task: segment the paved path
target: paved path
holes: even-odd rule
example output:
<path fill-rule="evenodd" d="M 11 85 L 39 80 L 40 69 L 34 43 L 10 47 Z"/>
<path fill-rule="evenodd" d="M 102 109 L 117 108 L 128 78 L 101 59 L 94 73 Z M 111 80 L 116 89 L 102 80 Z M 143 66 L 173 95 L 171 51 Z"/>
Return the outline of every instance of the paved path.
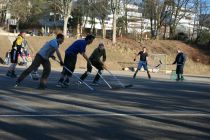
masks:
<path fill-rule="evenodd" d="M 115 73 L 122 82 L 126 84 L 129 83 L 134 84 L 132 88 L 125 89 L 111 90 L 102 82 L 99 87 L 94 87 L 96 91 L 89 91 L 85 86 L 73 84 L 68 88 L 65 89 L 54 87 L 59 77 L 59 72 L 53 71 L 50 76 L 47 90 L 41 91 L 36 89 L 38 82 L 27 78 L 23 83 L 21 87 L 15 88 L 13 87 L 15 79 L 10 79 L 5 76 L 6 69 L 0 66 L 0 140 L 84 140 L 119 140 L 147 139 L 150 140 L 174 139 L 181 140 L 210 140 L 210 80 L 207 78 L 186 77 L 186 81 L 182 82 L 177 82 L 169 80 L 169 76 L 165 75 L 153 75 L 153 80 L 148 80 L 143 73 L 143 78 L 138 78 L 134 80 L 130 78 L 133 73 L 117 72 Z M 105 73 L 105 79 L 110 82 L 112 86 L 119 87 L 118 83 Z M 94 76 L 90 76 L 87 82 L 90 83 Z M 72 77 L 72 83 L 76 82 Z"/>

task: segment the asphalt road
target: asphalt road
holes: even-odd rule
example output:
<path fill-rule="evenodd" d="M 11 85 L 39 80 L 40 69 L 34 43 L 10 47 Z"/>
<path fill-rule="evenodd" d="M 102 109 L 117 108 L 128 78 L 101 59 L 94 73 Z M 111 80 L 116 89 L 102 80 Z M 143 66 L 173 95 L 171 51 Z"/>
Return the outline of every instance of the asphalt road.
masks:
<path fill-rule="evenodd" d="M 168 75 L 155 74 L 151 80 L 148 80 L 142 72 L 134 81 L 131 77 L 132 73 L 122 72 L 114 72 L 124 84 L 133 84 L 133 87 L 127 88 L 109 89 L 109 87 L 101 81 L 101 85 L 93 87 L 96 90 L 90 91 L 86 86 L 75 84 L 76 78 L 71 78 L 71 84 L 69 88 L 59 88 L 55 86 L 60 74 L 59 72 L 53 71 L 50 76 L 47 90 L 39 90 L 35 88 L 38 86 L 38 81 L 34 81 L 29 78 L 26 79 L 19 88 L 14 88 L 15 79 L 11 79 L 5 76 L 6 71 L 6 67 L 0 67 L 0 140 L 91 140 L 133 140 L 137 139 L 158 140 L 166 139 L 175 140 L 210 140 L 210 79 L 203 77 L 186 77 L 186 80 L 182 82 L 171 81 Z M 120 87 L 120 85 L 111 77 L 105 73 L 103 77 L 114 87 Z M 93 78 L 93 75 L 88 78 L 86 82 L 90 83 Z M 76 73 L 78 76 L 82 73 Z M 18 73 L 22 72 L 19 69 Z M 143 74 L 143 77 L 138 77 Z"/>

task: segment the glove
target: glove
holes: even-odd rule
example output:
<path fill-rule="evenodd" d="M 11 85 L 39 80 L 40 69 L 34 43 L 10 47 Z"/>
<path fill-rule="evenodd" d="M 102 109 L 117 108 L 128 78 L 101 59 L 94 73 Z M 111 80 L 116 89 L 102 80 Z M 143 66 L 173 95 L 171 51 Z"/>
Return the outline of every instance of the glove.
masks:
<path fill-rule="evenodd" d="M 52 55 L 51 57 L 54 61 L 56 58 L 56 57 Z"/>
<path fill-rule="evenodd" d="M 133 60 L 136 61 L 136 59 Z"/>
<path fill-rule="evenodd" d="M 61 60 L 60 62 L 60 65 L 63 66 L 64 66 L 64 64 Z"/>

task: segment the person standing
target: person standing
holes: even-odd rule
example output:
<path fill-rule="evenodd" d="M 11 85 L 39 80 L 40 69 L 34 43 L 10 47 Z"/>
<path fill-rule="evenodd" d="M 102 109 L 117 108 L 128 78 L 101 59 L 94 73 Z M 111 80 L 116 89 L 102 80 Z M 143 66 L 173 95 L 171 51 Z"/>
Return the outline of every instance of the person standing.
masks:
<path fill-rule="evenodd" d="M 95 38 L 93 35 L 89 34 L 90 35 L 87 35 L 85 39 L 76 40 L 73 44 L 68 47 L 65 52 L 64 65 L 66 67 L 64 67 L 59 80 L 56 86 L 61 87 L 65 87 L 69 85 L 69 77 L 71 77 L 73 72 L 74 72 L 76 63 L 77 61 L 77 55 L 80 53 L 85 59 L 89 64 L 90 62 L 85 52 L 86 52 L 86 47 L 92 43 Z M 66 68 L 70 70 L 72 73 L 69 72 Z"/>
<path fill-rule="evenodd" d="M 177 81 L 182 80 L 184 80 L 183 73 L 185 63 L 186 59 L 186 58 L 185 54 L 181 51 L 182 50 L 178 48 L 177 50 L 177 54 L 175 60 L 172 64 L 172 65 L 176 64 L 177 65 L 176 69 L 177 79 L 176 78 Z"/>
<path fill-rule="evenodd" d="M 56 39 L 53 39 L 46 43 L 39 51 L 36 55 L 31 65 L 24 71 L 22 73 L 18 78 L 16 82 L 16 83 L 15 87 L 20 85 L 20 84 L 25 78 L 27 76 L 34 70 L 36 70 L 41 64 L 43 67 L 43 72 L 40 80 L 39 89 L 45 89 L 46 87 L 48 77 L 51 71 L 51 65 L 49 60 L 50 56 L 52 59 L 55 59 L 54 53 L 55 51 L 59 59 L 61 67 L 62 65 L 63 67 L 63 62 L 59 49 L 59 45 L 63 43 L 64 39 L 64 35 L 62 34 L 58 34 L 56 37 Z"/>
<path fill-rule="evenodd" d="M 148 59 L 148 55 L 146 47 L 143 47 L 143 50 L 139 52 L 139 53 L 135 55 L 134 61 L 136 61 L 136 58 L 139 54 L 140 56 L 140 60 L 138 64 L 138 67 L 133 76 L 133 79 L 135 79 L 137 74 L 140 69 L 141 71 L 142 66 L 147 73 L 149 79 L 151 79 L 151 76 L 148 69 L 147 64 Z"/>
<path fill-rule="evenodd" d="M 100 43 L 99 45 L 93 52 L 89 58 L 89 61 L 91 62 L 92 65 L 91 65 L 90 64 L 90 63 L 88 63 L 87 64 L 87 71 L 79 78 L 82 80 L 84 80 L 92 70 L 92 66 L 93 65 L 96 69 L 98 69 L 98 72 L 95 77 L 92 83 L 96 85 L 97 85 L 98 82 L 100 78 L 100 75 L 98 75 L 103 73 L 101 72 L 104 68 L 104 63 L 106 60 L 106 53 L 105 48 L 103 43 Z M 101 58 L 102 56 L 102 60 L 101 62 Z"/>
<path fill-rule="evenodd" d="M 17 76 L 15 72 L 16 67 L 18 63 L 18 56 L 22 56 L 21 52 L 22 46 L 22 44 L 24 40 L 25 36 L 25 32 L 20 32 L 20 33 L 13 43 L 12 45 L 11 56 L 11 63 L 10 67 L 9 67 L 6 75 L 9 77 L 14 78 L 18 77 Z"/>

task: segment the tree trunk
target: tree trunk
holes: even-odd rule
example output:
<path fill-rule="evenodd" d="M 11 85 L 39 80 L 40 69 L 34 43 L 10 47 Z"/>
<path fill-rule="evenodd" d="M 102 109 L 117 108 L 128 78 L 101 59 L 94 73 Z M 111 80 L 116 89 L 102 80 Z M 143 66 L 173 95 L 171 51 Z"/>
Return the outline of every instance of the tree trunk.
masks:
<path fill-rule="evenodd" d="M 164 26 L 164 30 L 163 39 L 166 39 L 166 30 L 167 26 L 165 24 Z"/>
<path fill-rule="evenodd" d="M 64 16 L 64 23 L 63 30 L 63 34 L 66 38 L 67 32 L 67 28 L 69 16 Z"/>
<path fill-rule="evenodd" d="M 104 21 L 102 24 L 102 36 L 104 40 L 106 37 L 106 29 Z"/>
<path fill-rule="evenodd" d="M 78 22 L 77 27 L 77 36 L 76 36 L 78 40 L 80 37 L 80 24 Z"/>
<path fill-rule="evenodd" d="M 91 19 L 91 27 L 90 31 L 92 35 L 93 33 L 93 25 L 94 27 L 93 23 L 94 21 L 93 20 L 93 16 Z"/>
<path fill-rule="evenodd" d="M 170 39 L 173 39 L 175 35 L 175 27 L 171 26 L 173 27 L 170 27 Z"/>
<path fill-rule="evenodd" d="M 150 26 L 151 34 L 151 38 L 155 37 L 154 36 L 153 21 L 154 20 L 150 19 Z"/>
<path fill-rule="evenodd" d="M 17 21 L 16 26 L 16 31 L 18 34 L 19 30 L 19 21 Z"/>
<path fill-rule="evenodd" d="M 81 24 L 79 28 L 80 30 L 80 37 L 82 37 L 83 33 L 83 29 Z"/>
<path fill-rule="evenodd" d="M 127 8 L 128 0 L 126 0 L 125 9 L 125 20 L 126 32 L 126 36 L 128 33 L 128 12 Z"/>
<path fill-rule="evenodd" d="M 155 37 L 158 41 L 160 37 L 160 35 L 159 37 L 160 31 L 159 27 L 158 29 L 157 27 L 156 34 L 155 36 L 157 37 Z"/>
<path fill-rule="evenodd" d="M 116 18 L 117 14 L 116 12 L 117 12 L 115 9 L 113 16 L 113 30 L 112 39 L 112 43 L 115 44 L 116 42 L 116 28 L 117 16 Z"/>

